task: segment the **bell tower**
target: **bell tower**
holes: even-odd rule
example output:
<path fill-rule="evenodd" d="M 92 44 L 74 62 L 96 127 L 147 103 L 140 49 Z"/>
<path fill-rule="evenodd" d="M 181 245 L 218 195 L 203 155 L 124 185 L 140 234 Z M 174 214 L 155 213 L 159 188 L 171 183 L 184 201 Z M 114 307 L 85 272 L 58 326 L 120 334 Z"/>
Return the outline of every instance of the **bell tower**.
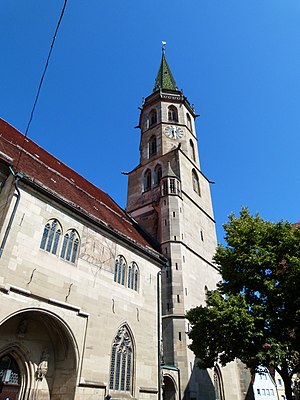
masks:
<path fill-rule="evenodd" d="M 182 92 L 178 89 L 166 59 L 165 50 L 163 46 L 161 62 L 155 82 L 153 92 L 145 99 L 141 108 L 139 127 L 141 131 L 140 146 L 140 164 L 128 174 L 127 212 L 160 244 L 161 253 L 170 260 L 170 269 L 162 275 L 162 327 L 164 362 L 166 366 L 173 366 L 180 370 L 180 399 L 212 399 L 215 393 L 213 372 L 200 371 L 196 366 L 193 353 L 188 348 L 189 340 L 187 334 L 189 327 L 185 317 L 186 310 L 205 303 L 206 290 L 215 288 L 220 276 L 212 262 L 216 244 L 215 224 L 210 193 L 210 183 L 201 170 L 198 149 L 198 142 L 195 124 L 196 114 L 194 109 Z M 232 395 L 232 399 L 238 398 Z"/>

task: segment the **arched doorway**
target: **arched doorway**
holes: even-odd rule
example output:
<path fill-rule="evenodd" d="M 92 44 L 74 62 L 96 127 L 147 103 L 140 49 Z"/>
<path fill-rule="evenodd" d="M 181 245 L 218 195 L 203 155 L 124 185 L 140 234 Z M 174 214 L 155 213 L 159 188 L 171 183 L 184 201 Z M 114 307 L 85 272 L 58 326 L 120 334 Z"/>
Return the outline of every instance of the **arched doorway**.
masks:
<path fill-rule="evenodd" d="M 45 310 L 29 309 L 18 313 L 6 319 L 0 326 L 0 371 L 2 368 L 3 388 L 0 394 L 0 400 L 19 400 L 30 398 L 42 400 L 56 400 L 60 399 L 69 400 L 74 399 L 76 384 L 78 352 L 75 340 L 68 326 L 57 316 Z M 3 395 L 11 389 L 11 394 Z"/>
<path fill-rule="evenodd" d="M 17 400 L 20 390 L 20 373 L 18 365 L 15 359 L 9 354 L 0 357 L 0 400 L 7 400 L 5 399 L 13 400 Z"/>
<path fill-rule="evenodd" d="M 164 375 L 163 382 L 163 400 L 176 400 L 176 391 L 175 384 L 173 380 L 170 376 L 166 375 Z"/>

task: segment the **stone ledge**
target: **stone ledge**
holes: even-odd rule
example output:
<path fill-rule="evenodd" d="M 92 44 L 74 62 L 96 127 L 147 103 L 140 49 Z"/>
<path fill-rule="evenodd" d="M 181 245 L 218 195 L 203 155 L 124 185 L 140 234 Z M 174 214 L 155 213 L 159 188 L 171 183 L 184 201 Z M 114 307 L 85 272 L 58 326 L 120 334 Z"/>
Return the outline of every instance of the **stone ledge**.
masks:
<path fill-rule="evenodd" d="M 140 393 L 150 393 L 157 394 L 158 392 L 157 388 L 152 388 L 140 387 L 139 390 Z"/>
<path fill-rule="evenodd" d="M 76 312 L 78 316 L 86 318 L 88 318 L 90 314 L 81 310 L 81 307 L 68 303 L 58 300 L 52 298 L 48 298 L 38 295 L 37 295 L 26 289 L 10 284 L 6 284 L 4 285 L 0 285 L 0 292 L 2 292 L 8 295 L 12 292 L 29 297 L 31 297 L 34 299 L 63 308 L 71 310 Z"/>
<path fill-rule="evenodd" d="M 82 387 L 98 389 L 106 389 L 106 385 L 102 382 L 99 382 L 87 381 L 85 382 L 78 383 L 80 384 L 77 386 L 82 388 Z"/>

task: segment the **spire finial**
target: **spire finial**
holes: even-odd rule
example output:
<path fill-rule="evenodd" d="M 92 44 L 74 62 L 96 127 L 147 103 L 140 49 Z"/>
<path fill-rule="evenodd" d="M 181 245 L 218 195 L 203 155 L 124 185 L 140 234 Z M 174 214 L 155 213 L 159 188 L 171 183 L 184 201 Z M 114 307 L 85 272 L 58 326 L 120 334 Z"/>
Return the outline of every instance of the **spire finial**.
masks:
<path fill-rule="evenodd" d="M 162 41 L 162 53 L 165 54 L 165 52 L 166 42 L 164 41 Z"/>

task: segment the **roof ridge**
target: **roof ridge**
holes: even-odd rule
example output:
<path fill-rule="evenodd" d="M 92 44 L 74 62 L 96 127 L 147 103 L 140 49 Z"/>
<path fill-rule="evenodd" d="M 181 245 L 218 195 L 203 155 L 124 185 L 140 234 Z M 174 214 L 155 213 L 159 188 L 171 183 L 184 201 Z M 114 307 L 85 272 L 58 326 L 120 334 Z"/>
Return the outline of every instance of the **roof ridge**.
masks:
<path fill-rule="evenodd" d="M 14 145 L 14 144 L 10 142 L 15 147 L 19 148 L 30 157 L 34 159 L 40 164 L 44 166 L 45 168 L 54 173 L 63 179 L 68 182 L 79 190 L 84 193 L 89 197 L 104 207 L 108 209 L 115 214 L 121 218 L 130 225 L 132 225 L 131 223 L 120 214 L 114 210 L 106 204 L 89 193 L 70 179 L 51 167 L 50 167 L 42 161 L 37 157 L 35 157 L 29 152 L 23 148 L 22 147 L 21 149 L 19 145 Z M 97 186 L 94 185 L 97 189 L 102 190 L 97 187 Z M 44 188 L 47 185 L 43 185 Z"/>
<path fill-rule="evenodd" d="M 37 144 L 29 138 L 23 141 L 24 135 L 4 120 L 0 118 L 0 157 L 5 163 L 10 165 L 20 172 L 24 173 L 24 184 L 31 185 L 42 192 L 43 191 L 75 212 L 79 213 L 93 221 L 101 227 L 115 233 L 122 240 L 127 240 L 149 254 L 153 254 L 157 259 L 158 253 L 150 241 L 140 231 L 135 224 L 134 220 L 129 217 L 125 210 L 121 207 L 105 192 L 51 154 Z M 17 160 L 19 159 L 20 151 L 22 156 L 17 166 Z"/>
<path fill-rule="evenodd" d="M 32 139 L 27 136 L 27 137 L 20 131 L 12 125 L 10 124 L 6 121 L 1 118 L 0 117 L 0 122 L 3 122 L 8 128 L 12 128 L 16 133 L 25 137 L 25 142 L 33 144 L 35 146 L 45 154 L 43 155 L 49 156 L 61 166 L 66 168 L 68 170 L 74 174 L 79 178 L 83 180 L 96 189 L 100 191 L 110 198 L 112 201 L 112 199 L 108 193 L 107 193 L 76 171 L 70 166 L 64 162 L 59 159 L 54 155 L 42 147 L 38 144 Z M 0 132 L 0 137 L 1 137 L 7 142 L 15 146 L 22 151 L 26 151 L 27 154 L 32 155 L 34 154 L 32 153 L 31 153 L 23 147 L 19 144 L 7 139 L 3 134 L 4 133 Z M 38 156 L 37 159 L 38 161 Z"/>

